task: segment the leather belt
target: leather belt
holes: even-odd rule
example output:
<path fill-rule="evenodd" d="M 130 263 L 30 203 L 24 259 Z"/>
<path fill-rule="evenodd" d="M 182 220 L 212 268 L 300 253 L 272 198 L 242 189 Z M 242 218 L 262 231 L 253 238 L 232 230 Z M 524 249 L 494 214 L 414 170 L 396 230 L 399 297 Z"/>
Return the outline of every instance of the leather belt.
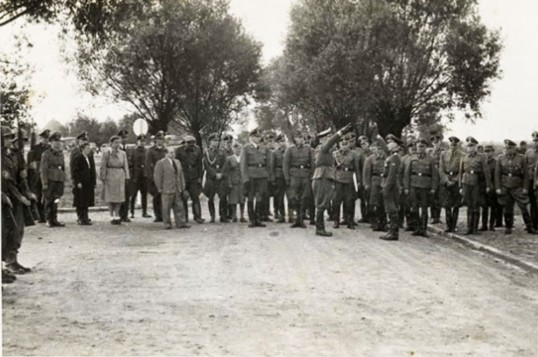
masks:
<path fill-rule="evenodd" d="M 309 169 L 310 167 L 310 165 L 295 165 L 290 167 L 293 167 L 291 168 L 305 169 Z"/>
<path fill-rule="evenodd" d="M 248 165 L 249 167 L 253 167 L 262 168 L 266 166 L 263 164 L 258 164 L 254 165 Z"/>
<path fill-rule="evenodd" d="M 347 167 L 338 167 L 335 169 L 342 171 L 351 171 L 351 169 Z"/>
<path fill-rule="evenodd" d="M 450 176 L 455 176 L 459 174 L 459 172 L 455 172 L 451 171 L 446 173 L 447 174 Z"/>
<path fill-rule="evenodd" d="M 422 173 L 418 172 L 420 173 L 413 172 L 412 175 L 413 175 L 421 177 L 431 177 L 431 175 L 430 174 Z"/>

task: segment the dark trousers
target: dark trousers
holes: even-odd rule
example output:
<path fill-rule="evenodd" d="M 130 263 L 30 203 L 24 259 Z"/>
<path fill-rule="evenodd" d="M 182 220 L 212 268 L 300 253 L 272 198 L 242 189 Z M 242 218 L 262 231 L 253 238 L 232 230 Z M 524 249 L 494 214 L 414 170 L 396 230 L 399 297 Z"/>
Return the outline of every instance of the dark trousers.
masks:
<path fill-rule="evenodd" d="M 4 225 L 4 215 L 7 214 L 7 219 L 5 223 L 7 224 L 6 236 L 2 235 L 2 241 L 5 241 L 5 249 L 2 253 L 2 259 L 8 263 L 15 262 L 17 258 L 18 251 L 21 245 L 24 234 L 25 223 L 24 218 L 24 209 L 23 204 L 15 200 L 12 200 L 13 209 L 6 212 L 2 211 L 2 222 Z M 4 233 L 4 227 L 2 227 L 2 233 Z"/>
<path fill-rule="evenodd" d="M 503 188 L 501 194 L 497 196 L 499 204 L 503 207 L 505 218 L 506 228 L 513 228 L 514 218 L 514 204 L 517 204 L 522 214 L 523 219 L 525 224 L 527 228 L 532 227 L 531 217 L 527 208 L 527 206 L 529 203 L 529 198 L 528 194 L 524 194 L 521 187 L 516 188 Z"/>
<path fill-rule="evenodd" d="M 285 209 L 284 199 L 286 191 L 286 187 L 285 182 L 283 177 L 278 177 L 280 178 L 276 178 L 275 183 L 273 189 L 273 202 L 275 218 L 284 218 L 286 214 Z"/>
<path fill-rule="evenodd" d="M 202 192 L 202 186 L 199 179 L 191 179 L 186 181 L 186 189 L 192 202 L 192 210 L 194 221 L 198 221 L 202 219 L 200 199 L 200 195 Z M 182 198 L 185 211 L 185 215 L 188 222 L 188 204 L 187 200 L 183 199 Z"/>
<path fill-rule="evenodd" d="M 147 203 L 148 185 L 147 178 L 143 176 L 139 176 L 132 180 L 131 185 L 131 190 L 130 207 L 131 215 L 135 216 L 134 215 L 136 200 L 139 191 L 141 195 L 141 201 L 142 211 L 144 215 L 147 214 Z"/>
<path fill-rule="evenodd" d="M 353 182 L 347 183 L 335 182 L 335 196 L 333 202 L 333 218 L 335 223 L 339 223 L 340 218 L 341 206 L 343 206 L 343 217 L 349 226 L 351 225 L 353 220 L 353 207 L 355 203 L 355 196 L 356 194 L 354 184 Z"/>
<path fill-rule="evenodd" d="M 414 227 L 415 229 L 415 233 L 423 234 L 427 231 L 428 215 L 428 208 L 431 203 L 431 198 L 430 189 L 426 188 L 417 188 L 413 187 L 410 191 L 409 195 L 412 203 L 412 210 L 413 218 L 415 221 Z"/>
<path fill-rule="evenodd" d="M 291 207 L 296 211 L 296 218 L 295 216 L 297 222 L 302 222 L 304 218 L 305 211 L 309 208 L 310 202 L 312 199 L 312 193 L 311 182 L 308 177 L 295 177 L 291 176 L 290 179 L 290 185 L 288 193 L 289 205 Z M 312 216 L 316 213 L 312 213 Z"/>
<path fill-rule="evenodd" d="M 530 203 L 530 210 L 531 222 L 533 222 L 533 228 L 537 229 L 538 231 L 538 189 L 533 188 L 535 184 L 534 180 L 530 180 L 529 185 L 529 194 L 528 192 Z"/>
<path fill-rule="evenodd" d="M 497 218 L 498 212 L 502 207 L 498 204 L 496 193 L 494 192 L 490 192 L 486 194 L 485 200 L 485 204 L 482 208 L 482 229 L 484 230 L 488 228 L 492 230 L 495 226 L 495 223 Z"/>
<path fill-rule="evenodd" d="M 251 178 L 245 185 L 244 192 L 247 197 L 248 214 L 250 222 L 260 222 L 263 217 L 263 211 L 264 209 L 263 204 L 263 200 L 267 190 L 267 186 L 268 182 L 267 178 Z"/>

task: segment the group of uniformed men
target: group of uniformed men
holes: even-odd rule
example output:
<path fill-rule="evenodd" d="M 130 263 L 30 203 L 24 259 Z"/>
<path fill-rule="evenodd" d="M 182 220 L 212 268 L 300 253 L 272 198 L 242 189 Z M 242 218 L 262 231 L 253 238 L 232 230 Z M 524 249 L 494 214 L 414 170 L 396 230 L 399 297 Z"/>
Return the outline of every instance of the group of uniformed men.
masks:
<path fill-rule="evenodd" d="M 234 142 L 232 135 L 209 134 L 207 149 L 201 150 L 193 136 L 186 135 L 174 153 L 182 167 L 187 195 L 182 195 L 188 221 L 187 201 L 191 199 L 193 220 L 201 225 L 204 221 L 200 201 L 201 192 L 207 197 L 211 224 L 216 221 L 215 195 L 219 198 L 219 222 L 247 222 L 244 216 L 244 205 L 246 201 L 249 227 L 264 227 L 270 216 L 270 198 L 273 197 L 274 218 L 279 223 L 289 222 L 293 228 L 306 228 L 305 219 L 316 226 L 316 235 L 332 236 L 325 228 L 325 211 L 336 229 L 343 225 L 350 229 L 356 228 L 355 214 L 356 200 L 360 199 L 361 223 L 370 223 L 374 231 L 388 232 L 381 239 L 398 240 L 401 226 L 414 235 L 425 236 L 430 212 L 434 223 L 439 223 L 441 207 L 445 208 L 446 232 L 456 232 L 460 206 L 467 206 L 467 234 L 478 234 L 479 230 L 492 230 L 504 224 L 506 234 L 512 233 L 514 222 L 514 203 L 518 205 L 528 233 L 535 234 L 538 229 L 538 131 L 532 134 L 534 145 L 523 154 L 518 153 L 514 141 L 504 140 L 504 153 L 496 156 L 492 145 L 480 146 L 473 137 L 466 138 L 463 151 L 458 137 L 449 137 L 449 147 L 444 149 L 440 135 L 403 142 L 393 135 L 371 138 L 357 135 L 350 123 L 333 134 L 330 130 L 311 135 L 298 135 L 291 146 L 282 134 L 255 129 L 249 133 L 248 143 L 242 146 Z M 23 155 L 13 147 L 13 140 L 19 140 L 9 128 L 2 126 L 2 189 L 3 257 L 7 270 L 3 270 L 3 278 L 9 280 L 12 273 L 21 274 L 30 271 L 18 263 L 17 256 L 25 224 L 22 208 L 36 201 L 39 220 L 54 228 L 64 226 L 57 219 L 57 201 L 63 193 L 65 167 L 59 133 L 41 132 L 41 142 L 33 147 L 28 155 L 28 172 Z M 123 130 L 118 135 L 122 140 L 122 149 L 127 151 L 131 179 L 126 184 L 126 200 L 120 212 L 121 220 L 129 223 L 129 207 L 133 218 L 137 193 L 141 191 L 142 215 L 147 218 L 147 192 L 153 196 L 154 222 L 163 222 L 161 199 L 153 181 L 154 165 L 167 155 L 164 132 L 160 131 L 153 137 L 154 145 L 146 149 L 146 136 L 138 136 L 136 149 L 126 150 L 127 131 Z M 77 210 L 78 224 L 92 224 L 89 218 Z M 87 132 L 76 137 L 80 144 L 88 142 Z"/>

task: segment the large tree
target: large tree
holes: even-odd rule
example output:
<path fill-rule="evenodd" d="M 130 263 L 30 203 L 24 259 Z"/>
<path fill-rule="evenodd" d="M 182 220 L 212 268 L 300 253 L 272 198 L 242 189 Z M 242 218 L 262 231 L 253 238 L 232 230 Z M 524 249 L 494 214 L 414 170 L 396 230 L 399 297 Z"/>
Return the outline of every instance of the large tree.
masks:
<path fill-rule="evenodd" d="M 439 119 L 441 114 L 449 115 L 456 110 L 464 111 L 471 120 L 480 116 L 480 102 L 489 95 L 491 81 L 499 75 L 499 56 L 501 47 L 498 33 L 487 29 L 479 20 L 476 0 L 378 0 L 302 0 L 292 10 L 292 23 L 285 50 L 287 78 L 293 79 L 287 91 L 295 104 L 307 115 L 310 110 L 337 126 L 356 119 L 367 127 L 370 120 L 376 122 L 381 134 L 393 133 L 399 135 L 408 124 L 425 122 L 429 124 Z"/>
<path fill-rule="evenodd" d="M 186 1 L 163 0 L 147 6 L 143 12 L 118 24 L 116 33 L 105 42 L 88 40 L 87 35 L 80 38 L 79 66 L 81 75 L 94 92 L 108 92 L 116 99 L 130 103 L 138 114 L 149 122 L 151 133 L 165 129 L 173 121 L 196 136 L 200 143 L 202 134 L 212 131 L 224 131 L 247 102 L 247 98 L 254 92 L 259 73 L 260 46 L 250 36 L 246 35 L 239 21 L 229 14 L 227 2 L 222 0 Z"/>

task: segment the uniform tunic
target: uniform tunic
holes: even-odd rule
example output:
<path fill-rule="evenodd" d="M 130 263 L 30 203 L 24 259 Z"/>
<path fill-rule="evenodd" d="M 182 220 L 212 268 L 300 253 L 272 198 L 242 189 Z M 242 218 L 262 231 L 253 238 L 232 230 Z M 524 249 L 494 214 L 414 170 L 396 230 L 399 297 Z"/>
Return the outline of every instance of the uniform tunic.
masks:
<path fill-rule="evenodd" d="M 332 199 L 333 199 L 335 186 L 334 183 L 335 175 L 334 158 L 331 152 L 331 148 L 334 146 L 341 136 L 338 132 L 330 137 L 324 144 L 317 147 L 315 159 L 315 168 L 312 180 L 312 188 L 314 196 L 316 208 L 318 212 L 322 211 L 328 208 Z"/>
<path fill-rule="evenodd" d="M 228 166 L 227 157 L 223 150 L 219 149 L 214 150 L 209 148 L 205 153 L 203 161 L 203 164 L 206 171 L 206 179 L 204 187 L 204 194 L 210 199 L 214 198 L 215 194 L 219 194 L 219 198 L 225 196 L 229 191 L 229 183 L 227 179 Z M 216 175 L 221 173 L 222 178 L 218 181 Z"/>
<path fill-rule="evenodd" d="M 463 191 L 463 201 L 471 211 L 475 211 L 485 203 L 485 194 L 484 185 L 480 183 L 485 181 L 485 188 L 492 188 L 489 172 L 487 169 L 486 158 L 484 154 L 477 153 L 465 155 L 463 156 L 460 162 L 460 186 Z"/>
<path fill-rule="evenodd" d="M 63 152 L 60 150 L 55 150 L 51 148 L 43 153 L 40 166 L 41 175 L 41 179 L 43 186 L 48 186 L 48 188 L 44 194 L 45 199 L 50 203 L 64 195 L 64 183 L 66 178 L 65 169 L 65 164 Z"/>
<path fill-rule="evenodd" d="M 308 199 L 312 196 L 311 177 L 313 173 L 315 156 L 314 151 L 310 146 L 304 145 L 299 146 L 295 145 L 288 148 L 285 153 L 283 159 L 283 174 L 286 185 L 289 187 L 288 192 L 288 200 L 293 205 L 301 204 L 302 206 L 307 204 Z"/>
<path fill-rule="evenodd" d="M 411 203 L 415 211 L 417 211 L 419 207 L 425 209 L 430 205 L 431 199 L 431 191 L 435 189 L 438 181 L 438 170 L 435 169 L 435 165 L 433 159 L 429 156 L 425 154 L 414 154 L 409 161 L 404 172 L 404 189 L 409 191 L 409 195 Z"/>
<path fill-rule="evenodd" d="M 381 187 L 382 179 L 384 175 L 384 167 L 386 158 L 384 152 L 380 150 L 377 154 L 370 155 L 365 162 L 363 174 L 363 183 L 368 195 L 369 205 L 381 207 L 383 204 L 383 199 L 381 191 Z"/>
<path fill-rule="evenodd" d="M 459 192 L 459 181 L 460 163 L 464 153 L 457 148 L 451 148 L 442 152 L 439 159 L 440 190 L 440 197 L 442 206 L 449 208 L 459 207 L 461 204 L 461 196 Z"/>
<path fill-rule="evenodd" d="M 498 197 L 499 204 L 505 207 L 505 214 L 513 214 L 513 206 L 515 201 L 520 207 L 525 206 L 529 203 L 528 194 L 523 194 L 523 189 L 529 185 L 529 172 L 527 168 L 524 156 L 520 154 L 501 155 L 497 160 L 495 171 L 495 190 L 502 190 Z"/>
<path fill-rule="evenodd" d="M 234 155 L 232 155 L 227 157 L 228 173 L 228 180 L 230 187 L 230 191 L 228 197 L 228 202 L 233 205 L 238 204 L 244 203 L 245 199 L 243 193 L 243 187 L 241 175 L 240 164 L 240 158 Z"/>
<path fill-rule="evenodd" d="M 401 162 L 401 158 L 396 152 L 387 157 L 384 164 L 384 175 L 381 186 L 382 187 L 385 210 L 388 214 L 396 214 L 399 209 L 399 204 L 400 184 L 399 177 Z"/>
<path fill-rule="evenodd" d="M 351 215 L 356 195 L 354 180 L 354 175 L 360 175 L 358 157 L 353 152 L 349 151 L 343 152 L 338 150 L 334 152 L 335 166 L 335 190 L 334 205 L 339 215 L 340 208 L 340 204 L 344 202 L 344 216 L 349 219 L 348 215 Z"/>

